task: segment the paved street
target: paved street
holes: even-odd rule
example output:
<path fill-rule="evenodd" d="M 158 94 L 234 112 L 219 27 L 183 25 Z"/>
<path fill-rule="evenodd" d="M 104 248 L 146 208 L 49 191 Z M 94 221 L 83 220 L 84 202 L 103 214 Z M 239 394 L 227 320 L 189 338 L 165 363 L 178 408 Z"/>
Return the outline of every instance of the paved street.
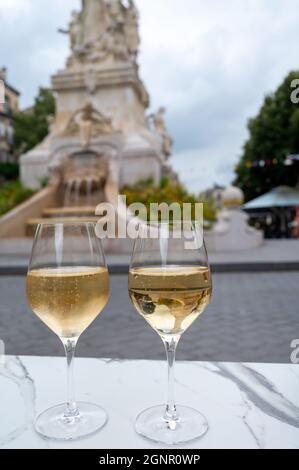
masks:
<path fill-rule="evenodd" d="M 299 262 L 299 239 L 290 240 L 282 239 L 280 240 L 265 240 L 262 246 L 248 250 L 229 252 L 219 252 L 209 251 L 209 258 L 210 262 L 219 264 L 228 263 L 232 264 L 237 263 L 278 263 Z M 17 239 L 15 240 L 0 240 L 0 268 L 4 268 L 8 266 L 23 266 L 27 268 L 32 246 L 32 239 Z M 130 261 L 130 255 L 111 254 L 107 256 L 108 264 L 113 265 L 113 264 L 128 265 Z"/>
<path fill-rule="evenodd" d="M 215 274 L 213 301 L 206 312 L 183 337 L 178 353 L 178 359 L 228 361 L 283 362 L 289 362 L 291 341 L 299 336 L 299 304 L 298 300 L 299 272 L 265 273 Z M 90 357 L 139 358 L 157 359 L 164 358 L 162 343 L 159 338 L 132 307 L 128 298 L 126 276 L 111 276 L 111 298 L 108 306 L 102 314 L 81 338 L 78 348 L 78 355 Z M 63 351 L 58 339 L 31 312 L 26 302 L 24 291 L 25 277 L 0 277 L 0 337 L 5 341 L 7 354 L 30 355 L 62 355 Z"/>

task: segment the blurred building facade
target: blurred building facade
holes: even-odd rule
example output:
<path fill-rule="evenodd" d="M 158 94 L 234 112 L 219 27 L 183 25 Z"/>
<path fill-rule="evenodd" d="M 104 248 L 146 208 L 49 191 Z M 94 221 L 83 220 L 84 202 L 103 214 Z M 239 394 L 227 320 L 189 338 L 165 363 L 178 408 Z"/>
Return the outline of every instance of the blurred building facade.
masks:
<path fill-rule="evenodd" d="M 9 162 L 13 160 L 13 156 L 11 151 L 12 147 L 13 139 L 13 127 L 14 115 L 19 109 L 19 98 L 20 94 L 19 91 L 9 84 L 7 80 L 7 71 L 5 67 L 0 70 L 0 79 L 4 84 L 4 103 L 0 103 L 0 162 Z"/>

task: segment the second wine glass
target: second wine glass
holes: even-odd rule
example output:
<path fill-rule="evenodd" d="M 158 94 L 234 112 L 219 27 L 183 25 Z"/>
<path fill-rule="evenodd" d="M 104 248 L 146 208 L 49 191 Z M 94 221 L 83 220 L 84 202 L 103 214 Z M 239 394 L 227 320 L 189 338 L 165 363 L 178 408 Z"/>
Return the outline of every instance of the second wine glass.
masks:
<path fill-rule="evenodd" d="M 194 440 L 206 433 L 208 426 L 206 418 L 198 411 L 185 406 L 177 406 L 174 391 L 175 378 L 174 374 L 175 356 L 178 343 L 183 334 L 207 307 L 211 299 L 212 285 L 209 265 L 201 228 L 197 222 L 171 223 L 163 223 L 151 225 L 140 224 L 138 236 L 135 243 L 129 276 L 129 294 L 133 304 L 137 310 L 159 335 L 164 343 L 167 355 L 168 365 L 168 398 L 167 405 L 156 406 L 143 411 L 136 420 L 136 429 L 137 433 L 153 441 L 170 445 L 181 444 Z"/>
<path fill-rule="evenodd" d="M 37 432 L 45 438 L 61 440 L 74 440 L 94 433 L 101 429 L 107 422 L 107 414 L 100 406 L 86 402 L 76 403 L 74 389 L 73 369 L 75 352 L 78 339 L 104 308 L 108 301 L 109 295 L 109 276 L 101 243 L 95 233 L 95 224 L 89 223 L 61 223 L 41 225 L 37 228 L 27 278 L 27 298 L 33 311 L 61 340 L 64 346 L 67 360 L 67 403 L 55 406 L 42 413 L 37 419 L 35 425 Z"/>

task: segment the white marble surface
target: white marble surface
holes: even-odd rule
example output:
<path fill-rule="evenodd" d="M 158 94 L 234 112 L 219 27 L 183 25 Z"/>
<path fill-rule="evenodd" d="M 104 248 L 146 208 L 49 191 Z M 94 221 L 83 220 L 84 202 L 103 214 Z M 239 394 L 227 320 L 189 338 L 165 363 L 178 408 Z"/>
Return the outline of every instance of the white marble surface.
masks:
<path fill-rule="evenodd" d="M 15 357 L 6 357 L 5 365 L 0 364 L 0 448 L 86 448 L 107 449 L 158 448 L 135 434 L 133 427 L 135 417 L 142 409 L 162 402 L 165 397 L 166 377 L 166 366 L 163 362 L 145 361 L 117 361 L 93 359 L 77 359 L 76 370 L 77 398 L 84 401 L 89 400 L 101 404 L 109 413 L 109 423 L 100 433 L 88 439 L 66 444 L 61 444 L 45 441 L 35 434 L 32 424 L 36 414 L 51 406 L 64 401 L 65 385 L 65 360 L 61 358 Z M 237 364 L 182 362 L 177 364 L 177 394 L 178 402 L 199 409 L 207 416 L 211 429 L 203 438 L 185 447 L 198 449 L 205 448 L 299 448 L 299 366 L 293 365 Z"/>

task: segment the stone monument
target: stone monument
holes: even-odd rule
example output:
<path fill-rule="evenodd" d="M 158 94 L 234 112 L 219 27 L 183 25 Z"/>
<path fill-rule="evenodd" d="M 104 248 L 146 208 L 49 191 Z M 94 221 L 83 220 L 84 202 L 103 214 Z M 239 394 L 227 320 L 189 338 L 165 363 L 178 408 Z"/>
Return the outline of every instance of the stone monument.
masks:
<path fill-rule="evenodd" d="M 21 157 L 21 177 L 25 186 L 39 188 L 41 178 L 62 174 L 74 155 L 77 162 L 80 156 L 88 161 L 86 152 L 92 154 L 93 166 L 95 157 L 100 170 L 100 178 L 103 182 L 103 168 L 107 169 L 106 179 L 112 175 L 119 188 L 127 184 L 134 184 L 139 180 L 151 177 L 158 182 L 164 170 L 169 168 L 168 162 L 172 148 L 172 140 L 167 130 L 164 118 L 165 108 L 160 108 L 156 115 L 147 116 L 146 110 L 149 106 L 149 95 L 139 76 L 139 70 L 137 61 L 140 42 L 138 29 L 139 23 L 139 15 L 133 0 L 125 2 L 118 0 L 82 0 L 81 12 L 73 12 L 69 28 L 61 31 L 70 37 L 70 54 L 65 68 L 52 77 L 52 85 L 56 98 L 57 111 L 55 118 L 51 123 L 49 135 L 40 145 Z M 84 180 L 84 173 L 81 166 L 80 179 Z M 90 167 L 87 172 L 90 178 Z M 71 173 L 75 172 L 75 165 Z"/>
<path fill-rule="evenodd" d="M 223 207 L 221 211 L 219 212 L 217 220 L 211 231 L 207 232 L 206 237 L 207 246 L 209 250 L 219 252 L 232 252 L 252 249 L 262 245 L 264 237 L 263 232 L 254 228 L 249 225 L 249 216 L 241 209 L 244 202 L 244 193 L 237 187 L 232 186 L 225 189 L 222 193 L 222 201 Z"/>

